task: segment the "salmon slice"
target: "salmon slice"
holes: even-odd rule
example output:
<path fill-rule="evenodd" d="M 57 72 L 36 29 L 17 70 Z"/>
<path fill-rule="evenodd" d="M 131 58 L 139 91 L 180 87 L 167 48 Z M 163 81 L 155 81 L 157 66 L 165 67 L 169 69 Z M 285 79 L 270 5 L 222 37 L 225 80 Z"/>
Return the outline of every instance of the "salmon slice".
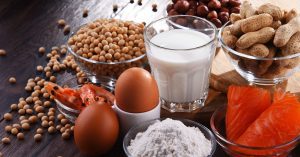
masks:
<path fill-rule="evenodd" d="M 238 139 L 236 142 L 237 143 L 248 146 L 264 147 L 273 146 L 285 143 L 290 141 L 300 135 L 300 104 L 295 95 L 289 93 L 285 94 L 281 91 L 277 91 L 274 95 L 274 100 L 273 104 L 258 117 L 247 129 Z"/>
<path fill-rule="evenodd" d="M 228 101 L 226 117 L 225 121 L 226 125 L 226 131 L 227 139 L 231 141 L 236 141 L 246 130 L 260 115 L 263 112 L 271 105 L 271 96 L 269 91 L 259 88 L 247 86 L 235 86 L 233 85 L 229 87 L 227 98 L 228 96 Z"/>

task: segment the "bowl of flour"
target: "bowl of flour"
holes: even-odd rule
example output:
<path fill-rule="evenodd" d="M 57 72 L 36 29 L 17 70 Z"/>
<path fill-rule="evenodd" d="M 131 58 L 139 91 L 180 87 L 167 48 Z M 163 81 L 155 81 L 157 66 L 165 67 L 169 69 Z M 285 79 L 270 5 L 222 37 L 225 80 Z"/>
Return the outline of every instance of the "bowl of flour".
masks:
<path fill-rule="evenodd" d="M 145 122 L 137 126 L 130 129 L 124 138 L 123 143 L 123 147 L 125 152 L 128 157 L 210 157 L 214 154 L 216 147 L 216 140 L 214 136 L 210 130 L 204 126 L 196 122 L 190 120 L 184 119 L 173 119 L 167 118 L 165 119 L 158 119 Z"/>

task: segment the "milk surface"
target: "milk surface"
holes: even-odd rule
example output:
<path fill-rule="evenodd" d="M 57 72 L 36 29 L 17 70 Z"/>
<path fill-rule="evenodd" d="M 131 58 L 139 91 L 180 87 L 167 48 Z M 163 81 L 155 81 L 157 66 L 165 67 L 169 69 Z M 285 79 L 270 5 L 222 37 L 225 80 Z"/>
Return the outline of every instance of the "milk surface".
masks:
<path fill-rule="evenodd" d="M 160 97 L 167 101 L 179 103 L 190 102 L 203 98 L 207 92 L 209 84 L 209 77 L 211 64 L 215 50 L 215 46 L 212 44 L 199 48 L 196 48 L 207 43 L 211 40 L 208 35 L 192 30 L 175 29 L 158 34 L 151 39 L 151 42 L 165 48 L 178 49 L 176 50 L 170 50 L 164 49 L 151 45 L 146 49 L 152 72 L 158 84 L 160 95 Z M 187 50 L 177 50 L 180 49 L 190 49 L 195 48 L 197 49 Z"/>

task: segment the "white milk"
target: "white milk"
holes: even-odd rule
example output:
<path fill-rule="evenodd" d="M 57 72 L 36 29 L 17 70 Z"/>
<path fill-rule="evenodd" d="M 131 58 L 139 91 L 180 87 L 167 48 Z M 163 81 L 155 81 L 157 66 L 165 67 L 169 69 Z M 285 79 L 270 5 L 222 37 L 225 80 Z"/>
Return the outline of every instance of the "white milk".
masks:
<path fill-rule="evenodd" d="M 160 97 L 167 101 L 179 103 L 190 102 L 200 99 L 203 99 L 207 93 L 209 82 L 210 69 L 215 50 L 213 43 L 203 47 L 191 50 L 169 50 L 156 47 L 152 45 L 146 49 L 152 72 L 158 84 L 160 95 Z M 211 39 L 203 33 L 192 30 L 175 29 L 158 34 L 151 39 L 151 42 L 164 48 L 179 49 L 185 49 L 194 48 L 208 43 Z"/>

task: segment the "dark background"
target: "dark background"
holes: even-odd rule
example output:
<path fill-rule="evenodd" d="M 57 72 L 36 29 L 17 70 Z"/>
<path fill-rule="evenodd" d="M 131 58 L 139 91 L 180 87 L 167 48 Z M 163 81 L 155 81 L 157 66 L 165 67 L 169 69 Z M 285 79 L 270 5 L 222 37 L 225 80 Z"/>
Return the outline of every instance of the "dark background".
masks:
<path fill-rule="evenodd" d="M 25 97 L 28 95 L 24 90 L 27 80 L 40 74 L 36 72 L 36 65 L 45 65 L 47 62 L 46 57 L 39 55 L 38 48 L 44 46 L 48 53 L 53 46 L 59 46 L 66 43 L 67 37 L 63 35 L 62 29 L 57 28 L 57 20 L 63 18 L 70 25 L 72 30 L 81 25 L 97 18 L 107 18 L 115 16 L 112 10 L 113 2 L 119 5 L 119 12 L 125 7 L 132 7 L 145 13 L 145 9 L 150 10 L 152 4 L 151 0 L 142 6 L 137 6 L 137 4 L 128 4 L 129 0 L 116 0 L 112 1 L 108 0 L 0 0 L 0 49 L 4 49 L 8 52 L 6 57 L 0 57 L 0 113 L 1 117 L 0 122 L 0 138 L 7 136 L 11 137 L 11 144 L 7 146 L 0 144 L 0 151 L 7 157 L 31 156 L 35 157 L 39 156 L 44 157 L 53 157 L 61 155 L 65 157 L 78 156 L 84 156 L 76 148 L 72 139 L 67 141 L 62 140 L 60 134 L 50 135 L 46 133 L 40 143 L 33 142 L 34 129 L 25 133 L 25 141 L 19 141 L 11 135 L 9 135 L 4 131 L 4 127 L 8 124 L 13 124 L 4 121 L 2 117 L 5 112 L 10 112 L 10 104 L 17 103 L 20 97 Z M 105 156 L 124 156 L 122 150 L 121 139 L 114 149 Z M 61 73 L 57 75 L 59 81 L 72 76 L 70 73 Z M 161 16 L 162 6 L 166 6 L 166 0 L 158 4 L 159 10 L 156 16 Z M 86 7 L 89 11 L 89 15 L 86 19 L 82 17 L 82 12 Z M 219 148 L 214 156 L 221 157 L 226 155 Z M 12 85 L 7 81 L 11 77 L 16 77 L 17 83 Z M 295 154 L 300 154 L 299 149 L 294 154 L 295 157 L 300 155 Z M 148 17 L 153 14 L 148 13 Z"/>

